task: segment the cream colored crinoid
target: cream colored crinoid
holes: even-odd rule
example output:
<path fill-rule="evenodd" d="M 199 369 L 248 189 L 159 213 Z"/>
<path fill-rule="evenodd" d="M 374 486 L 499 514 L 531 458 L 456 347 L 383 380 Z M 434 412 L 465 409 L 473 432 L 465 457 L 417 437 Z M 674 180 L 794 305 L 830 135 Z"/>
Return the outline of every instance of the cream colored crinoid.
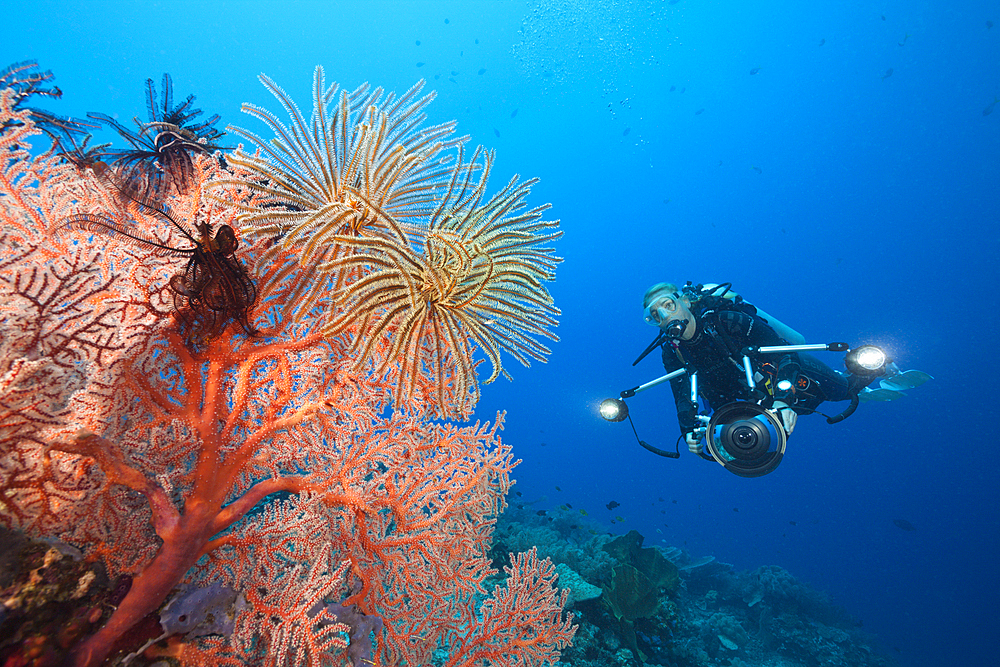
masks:
<path fill-rule="evenodd" d="M 322 270 L 337 272 L 359 271 L 364 277 L 341 287 L 334 296 L 338 304 L 337 316 L 327 324 L 330 336 L 353 330 L 356 365 L 374 362 L 377 373 L 398 369 L 395 399 L 403 407 L 413 395 L 422 376 L 431 377 L 437 405 L 444 415 L 466 415 L 479 396 L 472 345 L 483 348 L 493 367 L 487 383 L 505 372 L 499 353 L 505 351 L 527 366 L 530 359 L 544 360 L 549 351 L 536 337 L 558 338 L 548 329 L 556 324 L 557 309 L 542 282 L 554 279 L 555 266 L 560 260 L 546 244 L 561 236 L 557 221 L 540 220 L 548 204 L 527 210 L 524 200 L 535 180 L 519 184 L 517 175 L 489 201 L 482 201 L 494 156 L 479 149 L 467 164 L 460 157 L 440 203 L 432 214 L 418 254 L 411 245 L 384 238 L 357 239 L 353 244 L 356 252 L 332 259 Z M 482 157 L 481 175 L 477 182 L 473 178 Z"/>
<path fill-rule="evenodd" d="M 425 108 L 434 97 L 434 92 L 421 96 L 422 80 L 398 98 L 364 84 L 352 92 L 338 91 L 337 83 L 326 86 L 322 67 L 315 68 L 312 115 L 307 122 L 286 92 L 264 74 L 259 78 L 291 117 L 287 125 L 271 112 L 248 103 L 241 110 L 264 122 L 276 136 L 267 141 L 251 131 L 231 126 L 226 129 L 257 147 L 253 154 L 241 148 L 225 158 L 240 178 L 217 181 L 215 188 L 248 188 L 257 196 L 255 204 L 243 207 L 239 218 L 244 236 L 272 238 L 278 241 L 262 259 L 263 266 L 290 249 L 298 260 L 270 273 L 262 293 L 291 276 L 294 286 L 285 296 L 285 314 L 298 318 L 313 309 L 326 293 L 360 277 L 360 273 L 338 273 L 336 259 L 352 253 L 351 241 L 378 239 L 402 245 L 420 241 L 420 230 L 413 223 L 426 219 L 445 191 L 454 156 L 450 150 L 468 138 L 453 138 L 455 121 L 424 128 Z"/>

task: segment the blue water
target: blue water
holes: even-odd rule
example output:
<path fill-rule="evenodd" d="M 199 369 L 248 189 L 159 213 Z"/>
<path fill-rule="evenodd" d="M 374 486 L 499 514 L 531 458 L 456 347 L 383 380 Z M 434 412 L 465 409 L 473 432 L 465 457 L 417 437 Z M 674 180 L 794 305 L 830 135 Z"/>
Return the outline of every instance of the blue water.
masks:
<path fill-rule="evenodd" d="M 33 58 L 54 71 L 65 98 L 39 106 L 79 117 L 92 110 L 145 119 L 144 79 L 172 73 L 176 97 L 196 93 L 199 107 L 245 127 L 239 103 L 275 104 L 255 77 L 265 71 L 308 110 L 313 66 L 350 89 L 365 80 L 401 92 L 423 77 L 438 93 L 429 121 L 460 120 L 459 130 L 498 152 L 492 185 L 496 190 L 514 173 L 541 178 L 531 203 L 550 202 L 566 233 L 557 250 L 566 259 L 551 290 L 563 312 L 550 362 L 525 370 L 509 359 L 514 380 L 486 388 L 477 416 L 508 410 L 505 436 L 524 463 L 514 472 L 524 499 L 547 498 L 540 506 L 571 502 L 621 532 L 636 527 L 650 543 L 672 544 L 746 568 L 775 563 L 830 594 L 875 633 L 903 665 L 995 664 L 993 641 L 999 634 L 997 556 L 1000 539 L 995 387 L 1000 371 L 996 285 L 1000 240 L 1000 112 L 983 114 L 1000 93 L 1000 25 L 1000 8 L 989 2 L 555 2 L 320 2 L 316 3 L 34 3 L 7 7 L 3 63 Z M 605 423 L 595 414 L 598 401 L 661 374 L 657 354 L 630 366 L 655 332 L 641 321 L 641 293 L 655 281 L 731 281 L 737 290 L 814 341 L 876 342 L 887 347 L 901 366 L 930 372 L 936 379 L 894 403 L 868 404 L 836 427 L 817 417 L 802 417 L 780 468 L 762 479 L 743 479 L 685 453 L 675 462 L 639 449 L 627 425 Z M 666 387 L 634 398 L 631 408 L 643 439 L 670 448 L 678 431 Z M 909 520 L 916 530 L 898 529 L 895 519 Z"/>

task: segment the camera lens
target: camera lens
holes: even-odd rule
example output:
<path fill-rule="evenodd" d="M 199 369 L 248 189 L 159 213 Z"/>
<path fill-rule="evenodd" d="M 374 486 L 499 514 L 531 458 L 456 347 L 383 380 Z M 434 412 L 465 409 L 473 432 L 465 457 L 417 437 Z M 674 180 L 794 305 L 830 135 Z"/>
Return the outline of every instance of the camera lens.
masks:
<path fill-rule="evenodd" d="M 754 430 L 746 426 L 741 426 L 733 430 L 733 439 L 738 446 L 746 448 L 754 446 L 757 441 L 757 435 Z"/>
<path fill-rule="evenodd" d="M 754 459 L 767 452 L 770 446 L 770 437 L 766 428 L 756 419 L 749 420 L 739 420 L 724 426 L 719 436 L 719 443 L 724 451 L 729 455 L 737 459 L 746 460 Z"/>

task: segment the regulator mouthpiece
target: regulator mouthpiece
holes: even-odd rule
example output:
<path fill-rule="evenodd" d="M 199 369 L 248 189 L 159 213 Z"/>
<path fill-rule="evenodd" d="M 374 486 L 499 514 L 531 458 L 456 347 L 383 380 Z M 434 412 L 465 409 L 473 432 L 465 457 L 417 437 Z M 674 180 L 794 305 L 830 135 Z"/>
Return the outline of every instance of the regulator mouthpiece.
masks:
<path fill-rule="evenodd" d="M 685 319 L 683 320 L 672 320 L 663 330 L 668 338 L 677 340 L 681 338 L 690 320 Z"/>

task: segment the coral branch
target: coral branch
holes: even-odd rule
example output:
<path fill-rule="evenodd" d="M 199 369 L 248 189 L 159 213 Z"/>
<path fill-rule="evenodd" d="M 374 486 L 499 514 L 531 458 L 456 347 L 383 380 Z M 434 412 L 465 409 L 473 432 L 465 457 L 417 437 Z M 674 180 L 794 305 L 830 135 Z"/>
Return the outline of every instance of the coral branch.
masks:
<path fill-rule="evenodd" d="M 574 634 L 550 564 L 531 553 L 513 558 L 507 585 L 475 611 L 492 568 L 489 542 L 517 463 L 499 435 L 503 420 L 459 424 L 435 418 L 470 416 L 478 395 L 476 344 L 501 375 L 500 349 L 526 363 L 548 352 L 534 337 L 549 336 L 557 311 L 543 286 L 559 260 L 544 246 L 560 233 L 522 203 L 532 182 L 510 184 L 491 200 L 484 196 L 493 155 L 479 152 L 466 163 L 452 122 L 422 129 L 424 107 L 433 99 L 415 86 L 398 98 L 364 86 L 336 97 L 318 71 L 313 100 L 318 116 L 308 124 L 277 85 L 264 79 L 292 116 L 290 129 L 266 111 L 247 107 L 281 138 L 276 144 L 238 130 L 261 150 L 222 158 L 199 149 L 175 164 L 173 187 L 153 187 L 156 202 L 122 186 L 95 160 L 30 154 L 26 142 L 39 133 L 10 90 L 0 90 L 0 450 L 0 525 L 72 544 L 132 587 L 121 590 L 114 610 L 90 621 L 101 626 L 60 658 L 87 667 L 118 659 L 116 647 L 220 665 L 429 664 L 434 649 L 448 647 L 451 665 L 552 663 Z M 211 632 L 167 622 L 180 606 L 227 590 Z M 130 629 L 158 612 L 167 645 L 131 639 Z M 195 113 L 186 102 L 175 108 L 165 83 L 162 112 Z M 169 130 L 159 116 L 141 128 L 142 134 Z"/>

